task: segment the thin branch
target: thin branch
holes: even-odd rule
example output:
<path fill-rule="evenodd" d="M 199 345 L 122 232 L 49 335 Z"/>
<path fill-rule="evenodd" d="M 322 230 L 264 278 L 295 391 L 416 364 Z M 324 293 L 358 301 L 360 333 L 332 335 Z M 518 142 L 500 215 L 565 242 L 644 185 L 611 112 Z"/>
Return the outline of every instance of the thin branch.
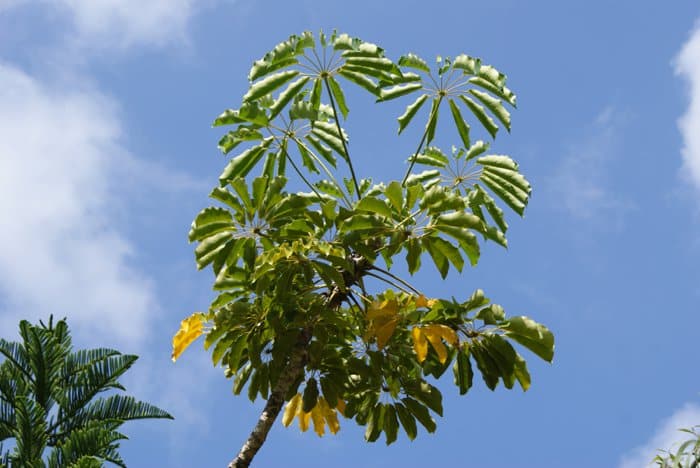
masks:
<path fill-rule="evenodd" d="M 384 274 L 399 282 L 407 287 L 417 294 L 420 295 L 423 294 L 409 283 L 401 278 L 382 268 L 375 265 L 371 265 L 370 269 L 375 270 Z"/>
<path fill-rule="evenodd" d="M 371 272 L 366 272 L 366 275 L 369 276 L 373 277 L 385 282 L 390 285 L 402 291 L 410 294 L 412 291 L 391 280 Z"/>

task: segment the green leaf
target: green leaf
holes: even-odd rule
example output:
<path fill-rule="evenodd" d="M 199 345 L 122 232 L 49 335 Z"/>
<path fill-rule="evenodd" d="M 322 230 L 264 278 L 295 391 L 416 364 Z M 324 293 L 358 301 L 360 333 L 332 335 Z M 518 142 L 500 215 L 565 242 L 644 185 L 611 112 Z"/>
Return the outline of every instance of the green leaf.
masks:
<path fill-rule="evenodd" d="M 224 186 L 232 180 L 238 177 L 245 177 L 260 160 L 272 142 L 274 137 L 268 137 L 259 144 L 247 150 L 238 156 L 234 157 L 225 168 L 219 178 L 221 186 Z"/>
<path fill-rule="evenodd" d="M 487 325 L 496 325 L 501 322 L 505 320 L 505 312 L 503 308 L 499 305 L 495 304 L 491 304 L 479 310 L 475 316 L 475 318 L 483 321 Z"/>
<path fill-rule="evenodd" d="M 375 81 L 360 73 L 352 71 L 343 68 L 339 70 L 338 74 L 343 77 L 352 82 L 362 87 L 377 97 L 379 94 L 379 89 Z"/>
<path fill-rule="evenodd" d="M 398 116 L 399 128 L 398 133 L 401 134 L 404 129 L 410 122 L 428 98 L 428 94 L 423 94 L 416 99 L 413 103 L 407 106 L 405 112 L 399 118 Z"/>
<path fill-rule="evenodd" d="M 470 127 L 463 118 L 461 113 L 458 107 L 455 103 L 453 99 L 449 99 L 449 103 L 452 116 L 465 149 L 470 148 L 470 135 L 469 137 Z"/>
<path fill-rule="evenodd" d="M 514 186 L 501 178 L 495 177 L 491 174 L 487 173 L 482 173 L 479 180 L 485 184 L 488 188 L 502 200 L 513 210 L 521 216 L 523 216 L 528 196 L 527 194 L 521 190 L 516 190 Z"/>
<path fill-rule="evenodd" d="M 546 327 L 525 316 L 510 317 L 509 320 L 499 327 L 506 332 L 505 335 L 510 338 L 521 344 L 546 361 L 551 362 L 554 354 L 554 337 L 550 330 Z"/>
<path fill-rule="evenodd" d="M 323 129 L 318 126 L 314 126 L 311 131 L 311 133 L 324 143 L 334 150 L 335 152 L 345 159 L 347 159 L 343 145 L 341 139 Z"/>
<path fill-rule="evenodd" d="M 482 102 L 487 109 L 489 109 L 510 133 L 511 121 L 510 113 L 505 108 L 500 100 L 493 97 L 486 93 L 470 88 L 469 93 L 476 97 L 480 101 Z"/>
<path fill-rule="evenodd" d="M 493 120 L 485 111 L 483 107 L 475 102 L 470 98 L 463 95 L 459 96 L 481 123 L 487 131 L 488 131 L 492 138 L 495 138 L 498 130 L 498 127 Z"/>
<path fill-rule="evenodd" d="M 438 109 L 442 98 L 434 98 L 432 102 L 431 110 L 429 115 L 429 119 L 426 125 L 426 144 L 429 145 L 433 141 L 437 124 L 438 118 Z"/>
<path fill-rule="evenodd" d="M 386 188 L 384 192 L 387 198 L 390 202 L 395 211 L 400 212 L 402 208 L 403 204 L 403 189 L 400 183 L 396 181 L 392 181 Z"/>
<path fill-rule="evenodd" d="M 515 375 L 516 353 L 512 346 L 499 335 L 488 335 L 483 337 L 482 344 L 484 349 L 496 364 L 499 372 L 506 388 L 512 389 L 516 379 Z"/>
<path fill-rule="evenodd" d="M 406 251 L 406 260 L 408 268 L 409 273 L 412 275 L 419 270 L 421 265 L 420 258 L 422 251 L 419 239 L 411 238 L 404 244 Z"/>
<path fill-rule="evenodd" d="M 458 386 L 460 395 L 466 394 L 473 384 L 473 372 L 469 356 L 470 355 L 469 348 L 465 346 L 462 350 L 457 353 L 457 357 L 453 367 L 455 383 Z"/>
<path fill-rule="evenodd" d="M 343 55 L 346 59 L 346 63 L 349 65 L 372 69 L 385 72 L 396 73 L 396 74 L 400 73 L 395 64 L 389 59 L 384 57 L 355 56 L 347 53 Z"/>
<path fill-rule="evenodd" d="M 414 398 L 425 404 L 429 408 L 436 413 L 441 416 L 443 415 L 442 396 L 441 392 L 435 387 L 426 382 L 422 382 L 415 388 L 410 389 L 410 395 Z"/>
<path fill-rule="evenodd" d="M 347 106 L 344 94 L 338 82 L 331 76 L 327 80 L 328 85 L 344 119 L 347 119 L 347 117 L 349 110 Z"/>
<path fill-rule="evenodd" d="M 289 84 L 287 88 L 281 93 L 270 109 L 270 119 L 274 118 L 293 98 L 299 94 L 299 93 L 308 82 L 310 78 L 307 76 L 303 76 Z"/>
<path fill-rule="evenodd" d="M 425 60 L 416 55 L 412 53 L 408 53 L 408 54 L 401 56 L 398 61 L 399 66 L 407 67 L 415 69 L 422 71 L 426 73 L 430 73 L 430 69 Z"/>
<path fill-rule="evenodd" d="M 462 54 L 454 58 L 453 64 L 453 68 L 457 69 L 461 69 L 470 74 L 475 74 L 479 68 L 481 63 L 480 59 L 469 56 L 465 54 Z"/>
<path fill-rule="evenodd" d="M 515 107 L 516 105 L 516 96 L 511 90 L 504 86 L 500 88 L 489 81 L 483 78 L 479 77 L 473 77 L 468 80 L 470 83 L 480 87 L 486 90 L 503 99 L 510 104 Z"/>
<path fill-rule="evenodd" d="M 322 80 L 318 77 L 314 82 L 310 96 L 309 102 L 310 102 L 313 109 L 315 110 L 319 109 L 321 103 L 322 85 Z"/>
<path fill-rule="evenodd" d="M 201 211 L 197 216 L 193 222 L 188 237 L 189 242 L 198 241 L 215 234 L 221 232 L 234 230 L 231 213 L 226 209 L 215 207 L 208 207 Z"/>
<path fill-rule="evenodd" d="M 407 186 L 412 186 L 416 184 L 424 184 L 430 181 L 435 181 L 439 178 L 441 174 L 439 170 L 427 170 L 417 174 L 413 173 L 407 177 L 405 185 Z"/>
<path fill-rule="evenodd" d="M 485 228 L 484 224 L 478 216 L 462 211 L 456 211 L 445 214 L 441 214 L 434 219 L 434 226 L 444 225 L 475 230 L 479 232 L 484 232 Z"/>
<path fill-rule="evenodd" d="M 523 391 L 527 391 L 529 389 L 531 382 L 531 377 L 527 368 L 526 361 L 516 352 L 515 371 L 514 369 L 516 379 L 517 379 Z"/>
<path fill-rule="evenodd" d="M 395 408 L 399 419 L 407 435 L 410 440 L 414 440 L 417 434 L 417 429 L 415 417 L 411 414 L 407 408 L 401 403 L 396 403 Z"/>
<path fill-rule="evenodd" d="M 404 397 L 401 401 L 415 418 L 420 422 L 429 433 L 433 433 L 436 429 L 436 423 L 430 415 L 428 409 L 423 405 L 417 401 L 409 397 Z"/>
<path fill-rule="evenodd" d="M 254 141 L 263 139 L 262 133 L 258 130 L 256 126 L 251 126 L 241 125 L 237 130 L 229 132 L 222 137 L 218 143 L 218 147 L 224 154 L 228 154 L 233 149 L 241 143 L 247 141 Z"/>
<path fill-rule="evenodd" d="M 474 359 L 485 383 L 490 390 L 494 391 L 498 384 L 500 375 L 499 373 L 498 366 L 491 356 L 484 350 L 481 343 L 473 340 L 471 348 L 471 355 Z"/>
<path fill-rule="evenodd" d="M 269 120 L 264 110 L 260 106 L 258 102 L 244 102 L 239 110 L 234 110 L 231 109 L 227 110 L 215 119 L 213 126 L 220 126 L 248 122 L 260 126 L 264 126 L 268 124 Z"/>
<path fill-rule="evenodd" d="M 387 205 L 385 201 L 370 196 L 366 196 L 361 199 L 357 205 L 355 209 L 375 213 L 391 218 L 392 214 L 391 208 Z"/>
<path fill-rule="evenodd" d="M 440 274 L 443 279 L 447 276 L 449 269 L 449 262 L 443 251 L 436 246 L 433 242 L 438 237 L 422 237 L 422 244 L 426 251 L 427 250 Z"/>
<path fill-rule="evenodd" d="M 386 444 L 389 445 L 396 441 L 398 432 L 398 425 L 397 412 L 394 406 L 390 404 L 386 404 L 385 407 L 383 428 L 386 436 Z"/>
<path fill-rule="evenodd" d="M 309 142 L 314 149 L 318 152 L 320 156 L 335 168 L 337 163 L 335 156 L 333 156 L 331 148 L 328 147 L 321 143 L 319 139 L 312 135 L 306 135 L 305 139 Z M 305 147 L 297 142 L 299 150 L 301 154 L 308 153 Z"/>
<path fill-rule="evenodd" d="M 465 160 L 468 161 L 475 157 L 476 157 L 488 150 L 489 144 L 482 141 L 483 140 L 478 140 L 468 149 Z"/>
<path fill-rule="evenodd" d="M 445 154 L 437 147 L 432 146 L 425 149 L 423 153 L 419 154 L 414 160 L 418 163 L 438 167 L 444 167 L 449 164 L 449 160 Z"/>
<path fill-rule="evenodd" d="M 371 411 L 368 419 L 365 434 L 365 439 L 369 442 L 374 442 L 377 440 L 383 429 L 383 424 L 385 409 L 384 404 L 378 403 Z"/>
<path fill-rule="evenodd" d="M 300 73 L 296 70 L 289 70 L 281 72 L 269 76 L 252 85 L 248 91 L 243 97 L 243 102 L 248 102 L 253 101 L 274 91 L 292 79 Z"/>
<path fill-rule="evenodd" d="M 421 83 L 409 83 L 407 84 L 402 84 L 394 86 L 388 89 L 382 89 L 376 102 L 391 100 L 411 93 L 423 87 Z"/>

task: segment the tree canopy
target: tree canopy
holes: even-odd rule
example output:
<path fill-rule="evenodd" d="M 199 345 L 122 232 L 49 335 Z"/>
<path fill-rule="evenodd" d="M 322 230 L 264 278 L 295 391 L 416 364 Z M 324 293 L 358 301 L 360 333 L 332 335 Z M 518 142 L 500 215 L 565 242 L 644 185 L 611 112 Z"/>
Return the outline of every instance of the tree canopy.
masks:
<path fill-rule="evenodd" d="M 509 316 L 479 288 L 460 298 L 439 298 L 396 273 L 400 259 L 411 276 L 431 261 L 442 278 L 480 260 L 480 242 L 489 241 L 507 247 L 504 206 L 523 216 L 532 188 L 512 157 L 491 152 L 489 143 L 472 135 L 493 139 L 501 127 L 509 131 L 516 96 L 506 85 L 506 76 L 474 56 L 438 57 L 435 66 L 410 53 L 391 61 L 380 46 L 343 34 L 316 35 L 306 32 L 284 40 L 252 65 L 249 76 L 250 85 L 239 107 L 222 112 L 213 125 L 232 127 L 218 143 L 225 155 L 235 151 L 209 196 L 218 203 L 199 212 L 189 232 L 198 268 L 212 267 L 216 296 L 208 310 L 185 318 L 173 341 L 173 360 L 202 333 L 215 365 L 222 365 L 226 376 L 233 379 L 233 392 L 267 400 L 263 413 L 232 466 L 248 466 L 286 401 L 282 422 L 288 426 L 296 417 L 303 432 L 313 424 L 316 434 L 339 431 L 341 416 L 365 427 L 365 439 L 374 442 L 383 434 L 388 445 L 396 440 L 401 428 L 409 439 L 415 438 L 421 425 L 428 433 L 436 430 L 435 414 L 443 416 L 442 393 L 432 382 L 450 370 L 460 395 L 469 392 L 477 369 L 487 387 L 529 388 L 532 380 L 525 360 L 513 344 L 518 344 L 548 362 L 553 359 L 554 337 L 547 327 L 525 316 Z M 381 142 L 387 157 L 408 163 L 404 171 L 382 181 L 367 162 L 352 156 L 349 134 L 342 125 L 351 110 L 342 87 L 348 85 L 367 91 L 379 103 L 408 97 L 407 109 L 398 119 L 398 134 L 421 117 L 425 125 L 412 155 L 392 154 L 389 143 Z M 454 125 L 456 140 L 437 146 L 438 124 Z M 290 190 L 290 179 L 301 190 Z"/>
<path fill-rule="evenodd" d="M 9 342 L 0 338 L 0 354 L 3 358 L 0 368 L 0 466 L 66 468 L 102 467 L 104 462 L 127 467 L 119 452 L 119 442 L 127 437 L 118 430 L 125 421 L 148 418 L 173 418 L 170 414 L 148 403 L 138 401 L 134 397 L 117 393 L 99 398 L 100 393 L 126 390 L 118 380 L 137 360 L 137 356 L 123 354 L 113 349 L 104 348 L 73 350 L 69 329 L 64 319 L 54 323 L 52 317 L 47 324 L 34 325 L 25 320 L 20 321 L 19 329 L 22 342 Z M 14 441 L 14 448 L 3 452 L 2 441 Z"/>

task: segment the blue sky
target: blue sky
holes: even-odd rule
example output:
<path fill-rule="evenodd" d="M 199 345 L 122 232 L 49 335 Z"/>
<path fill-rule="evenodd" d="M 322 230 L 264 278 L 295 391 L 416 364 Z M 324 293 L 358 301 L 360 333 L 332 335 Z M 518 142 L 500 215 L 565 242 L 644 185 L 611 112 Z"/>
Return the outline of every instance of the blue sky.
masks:
<path fill-rule="evenodd" d="M 221 131 L 210 126 L 215 115 L 241 101 L 250 64 L 291 33 L 336 29 L 382 45 L 393 59 L 409 51 L 425 57 L 471 53 L 507 72 L 510 86 L 519 95 L 511 135 L 500 135 L 493 148 L 517 159 L 535 189 L 524 220 L 511 217 L 508 252 L 488 244 L 478 267 L 444 282 L 428 267 L 413 280 L 432 295 L 464 295 L 479 286 L 511 313 L 533 316 L 556 332 L 557 352 L 552 366 L 529 359 L 534 384 L 528 392 L 487 389 L 480 380 L 464 399 L 451 385 L 443 385 L 446 410 L 435 435 L 422 434 L 413 442 L 366 444 L 351 421 L 344 421 L 339 435 L 321 438 L 277 423 L 257 460 L 258 466 L 320 466 L 640 467 L 676 437 L 675 428 L 700 423 L 700 379 L 697 368 L 700 289 L 700 7 L 696 1 L 480 2 L 376 2 L 209 0 L 0 0 L 0 333 L 14 338 L 18 319 L 67 315 L 79 346 L 109 345 L 142 356 L 125 380 L 130 392 L 172 411 L 177 420 L 129 424 L 122 453 L 130 467 L 223 467 L 237 452 L 262 406 L 231 395 L 231 385 L 196 344 L 175 364 L 170 363 L 170 340 L 181 319 L 209 304 L 211 275 L 196 271 L 187 232 L 226 160 L 215 149 Z M 376 107 L 360 97 L 352 102 L 348 125 L 360 173 L 387 180 L 402 176 L 395 171 L 415 146 L 416 135 L 395 136 L 396 119 L 406 103 Z"/>

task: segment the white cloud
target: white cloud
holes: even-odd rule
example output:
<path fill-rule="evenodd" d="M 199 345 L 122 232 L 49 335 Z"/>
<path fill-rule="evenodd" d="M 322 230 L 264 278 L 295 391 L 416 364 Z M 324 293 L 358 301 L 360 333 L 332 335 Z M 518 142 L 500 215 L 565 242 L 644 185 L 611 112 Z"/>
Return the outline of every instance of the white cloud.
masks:
<path fill-rule="evenodd" d="M 92 49 L 113 48 L 124 49 L 139 45 L 161 47 L 171 43 L 182 43 L 186 41 L 189 21 L 198 10 L 216 0 L 39 0 L 35 3 L 40 3 L 56 12 L 67 14 L 70 20 L 72 38 L 80 48 Z M 0 0 L 0 11 L 27 4 L 29 0 Z"/>
<path fill-rule="evenodd" d="M 130 265 L 134 248 L 117 230 L 112 216 L 115 203 L 113 174 L 121 162 L 133 158 L 120 145 L 120 127 L 114 102 L 93 91 L 69 92 L 51 89 L 10 65 L 0 63 L 0 211 L 3 221 L 0 230 L 0 330 L 15 330 L 19 318 L 37 319 L 52 313 L 58 316 L 67 315 L 72 328 L 81 336 L 108 343 L 136 343 L 147 335 L 147 327 L 158 310 L 151 282 Z"/>
<path fill-rule="evenodd" d="M 619 464 L 619 468 L 639 468 L 648 467 L 651 461 L 658 452 L 659 449 L 666 450 L 677 448 L 679 443 L 689 438 L 689 434 L 678 431 L 682 428 L 688 428 L 700 424 L 700 406 L 690 403 L 688 403 L 668 418 L 661 422 L 653 436 L 644 444 L 630 451 L 623 456 Z"/>
<path fill-rule="evenodd" d="M 624 117 L 610 106 L 601 112 L 590 126 L 587 134 L 568 149 L 552 176 L 549 189 L 553 192 L 558 208 L 564 210 L 573 218 L 586 221 L 605 213 L 605 220 L 621 220 L 621 214 L 634 206 L 612 191 L 609 186 L 610 180 L 611 164 L 618 146 L 617 136 Z"/>
<path fill-rule="evenodd" d="M 700 21 L 699 21 L 687 42 L 682 47 L 680 52 L 676 58 L 675 65 L 676 74 L 681 76 L 687 80 L 689 87 L 689 105 L 684 115 L 680 118 L 678 123 L 683 139 L 682 158 L 683 156 L 682 176 L 700 190 Z"/>

